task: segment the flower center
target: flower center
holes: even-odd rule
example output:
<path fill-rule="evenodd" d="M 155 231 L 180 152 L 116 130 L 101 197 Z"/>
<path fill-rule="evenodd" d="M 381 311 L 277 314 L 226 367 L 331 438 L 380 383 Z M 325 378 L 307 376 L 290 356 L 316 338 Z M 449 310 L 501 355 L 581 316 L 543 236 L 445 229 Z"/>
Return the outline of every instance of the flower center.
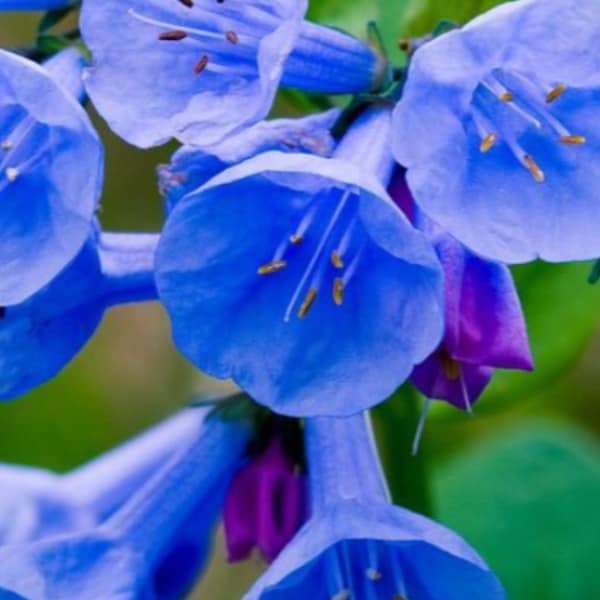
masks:
<path fill-rule="evenodd" d="M 257 270 L 259 275 L 271 275 L 285 270 L 292 261 L 303 265 L 300 277 L 285 311 L 284 320 L 288 322 L 295 311 L 299 318 L 304 318 L 316 301 L 321 289 L 325 285 L 329 288 L 332 300 L 338 306 L 343 306 L 346 289 L 354 276 L 362 255 L 366 241 L 366 235 L 361 226 L 357 215 L 360 196 L 356 189 L 349 188 L 344 190 L 332 189 L 327 193 L 327 197 L 318 196 L 306 210 L 295 229 L 287 233 L 277 247 L 270 261 L 259 266 Z"/>
<path fill-rule="evenodd" d="M 204 72 L 223 73 L 231 71 L 234 65 L 236 75 L 251 76 L 255 73 L 256 52 L 261 38 L 278 24 L 278 18 L 267 4 L 261 2 L 253 3 L 231 1 L 226 3 L 218 0 L 219 8 L 205 8 L 195 4 L 192 0 L 178 0 L 179 3 L 188 8 L 190 13 L 189 24 L 182 25 L 181 17 L 155 10 L 150 14 L 145 14 L 133 9 L 128 10 L 129 16 L 148 25 L 154 26 L 160 30 L 157 35 L 159 42 L 176 42 L 185 44 L 198 49 L 198 58 L 190 70 L 197 75 Z M 149 6 L 146 10 L 151 11 L 153 7 Z"/>
<path fill-rule="evenodd" d="M 326 555 L 327 591 L 331 600 L 409 600 L 401 568 L 393 546 L 371 540 L 365 541 L 350 541 L 342 542 L 327 550 Z"/>
<path fill-rule="evenodd" d="M 537 183 L 544 183 L 546 176 L 542 166 L 538 163 L 530 151 L 522 146 L 519 139 L 525 129 L 532 128 L 549 137 L 552 141 L 568 146 L 575 146 L 585 144 L 587 138 L 579 132 L 571 132 L 552 112 L 553 105 L 561 99 L 568 91 L 567 85 L 560 82 L 552 84 L 541 82 L 530 76 L 526 77 L 519 73 L 496 69 L 483 79 L 474 92 L 471 115 L 476 129 L 481 138 L 480 151 L 486 154 L 499 143 L 504 143 L 523 167 L 527 169 Z"/>
<path fill-rule="evenodd" d="M 48 128 L 40 124 L 31 116 L 23 116 L 23 109 L 14 106 L 10 106 L 4 109 L 0 109 L 0 121 L 3 125 L 0 131 L 0 194 L 14 182 L 40 163 L 47 154 L 48 146 Z"/>

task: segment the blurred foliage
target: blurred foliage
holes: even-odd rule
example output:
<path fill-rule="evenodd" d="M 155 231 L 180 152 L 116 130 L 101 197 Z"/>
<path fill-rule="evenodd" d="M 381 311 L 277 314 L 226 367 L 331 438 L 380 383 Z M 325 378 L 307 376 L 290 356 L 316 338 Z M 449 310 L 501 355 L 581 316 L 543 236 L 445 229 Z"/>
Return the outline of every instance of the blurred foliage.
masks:
<path fill-rule="evenodd" d="M 533 373 L 501 372 L 476 407 L 473 419 L 441 402 L 433 406 L 418 456 L 409 455 L 420 409 L 415 393 L 406 386 L 373 412 L 380 450 L 395 500 L 420 511 L 430 513 L 466 536 L 497 569 L 513 600 L 581 600 L 595 597 L 594 568 L 599 548 L 600 524 L 594 510 L 600 499 L 597 437 L 600 433 L 600 407 L 598 402 L 600 341 L 598 326 L 600 287 L 586 284 L 589 264 L 553 265 L 537 263 L 513 269 L 528 322 L 536 369 Z M 168 321 L 159 306 L 138 306 L 112 310 L 87 348 L 59 377 L 20 400 L 0 407 L 0 459 L 64 469 L 74 466 L 166 415 L 198 394 L 209 395 L 228 386 L 204 377 L 178 355 L 171 344 Z M 404 36 L 425 34 L 446 18 L 462 24 L 499 2 L 489 0 L 311 0 L 310 18 L 366 38 L 368 21 L 375 20 L 393 60 L 403 62 L 397 41 Z M 162 225 L 163 213 L 155 176 L 156 163 L 167 161 L 175 146 L 171 145 L 149 151 L 135 149 L 115 137 L 89 107 L 107 148 L 106 181 L 100 218 L 109 229 L 156 230 Z M 256 560 L 225 568 L 220 541 L 210 568 L 193 597 L 229 600 L 239 598 L 263 566 Z M 0 47 L 30 44 L 36 37 L 40 15 L 1 15 L 0 20 Z M 329 107 L 332 99 L 286 90 L 279 94 L 273 115 L 296 115 Z M 428 482 L 425 466 L 432 467 L 433 485 Z"/>
<path fill-rule="evenodd" d="M 510 597 L 516 599 L 555 600 L 581 600 L 595 598 L 600 578 L 598 567 L 598 536 L 600 532 L 600 453 L 597 443 L 572 427 L 535 421 L 525 421 L 510 430 L 496 432 L 492 438 L 466 450 L 439 470 L 433 480 L 440 518 L 451 527 L 461 531 L 485 557 L 502 580 L 509 583 Z"/>

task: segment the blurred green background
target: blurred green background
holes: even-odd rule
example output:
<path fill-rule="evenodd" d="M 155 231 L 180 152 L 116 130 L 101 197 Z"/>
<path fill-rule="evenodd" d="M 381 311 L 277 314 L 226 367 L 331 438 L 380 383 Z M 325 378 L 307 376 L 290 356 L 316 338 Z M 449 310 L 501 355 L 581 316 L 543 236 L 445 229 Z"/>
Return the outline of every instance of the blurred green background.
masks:
<path fill-rule="evenodd" d="M 436 404 L 428 420 L 419 456 L 409 456 L 418 409 L 411 391 L 404 390 L 374 412 L 376 430 L 394 498 L 412 508 L 426 512 L 463 534 L 483 555 L 500 576 L 513 600 L 590 600 L 597 598 L 600 581 L 600 448 L 600 371 L 597 364 L 600 353 L 600 287 L 586 284 L 590 264 L 556 265 L 533 264 L 514 269 L 527 318 L 537 367 L 533 374 L 499 372 L 471 418 L 443 404 Z M 0 406 L 0 460 L 44 466 L 63 471 L 83 462 L 182 406 L 194 395 L 209 395 L 229 386 L 204 377 L 177 354 L 172 345 L 166 316 L 157 304 L 116 309 L 109 313 L 87 348 L 54 380 L 20 400 Z M 162 209 L 155 178 L 155 164 L 167 161 L 175 146 L 141 152 L 116 139 L 90 109 L 107 147 L 106 183 L 100 217 L 106 229 L 152 231 L 161 227 Z M 311 18 L 345 28 L 363 37 L 367 20 L 376 18 L 393 57 L 402 60 L 395 41 L 405 35 L 421 35 L 431 30 L 440 20 L 450 18 L 462 23 L 499 2 L 485 0 L 311 0 Z M 225 565 L 219 541 L 209 571 L 191 597 L 215 600 L 237 600 L 263 566 L 256 559 L 241 565 Z M 32 43 L 40 16 L 34 14 L 0 15 L 0 48 Z M 282 93 L 274 114 L 294 114 L 313 105 L 313 100 Z"/>

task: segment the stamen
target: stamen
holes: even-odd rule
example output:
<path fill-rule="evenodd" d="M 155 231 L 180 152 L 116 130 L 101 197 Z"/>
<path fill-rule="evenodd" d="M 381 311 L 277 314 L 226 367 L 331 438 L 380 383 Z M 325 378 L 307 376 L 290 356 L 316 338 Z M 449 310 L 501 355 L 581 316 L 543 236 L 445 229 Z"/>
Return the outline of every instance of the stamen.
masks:
<path fill-rule="evenodd" d="M 225 36 L 227 40 L 228 41 L 233 44 L 237 44 L 239 41 L 239 36 L 233 31 L 227 31 L 225 35 Z"/>
<path fill-rule="evenodd" d="M 488 152 L 495 144 L 498 138 L 497 133 L 491 133 L 486 135 L 482 141 L 480 147 L 480 152 L 484 153 Z"/>
<path fill-rule="evenodd" d="M 203 55 L 196 64 L 194 68 L 194 72 L 197 76 L 198 75 L 203 72 L 208 64 L 209 61 L 209 57 L 207 55 Z"/>
<path fill-rule="evenodd" d="M 564 94 L 564 92 L 568 89 L 566 85 L 561 83 L 552 89 L 546 96 L 546 102 L 551 103 L 555 101 Z"/>
<path fill-rule="evenodd" d="M 276 273 L 286 268 L 287 262 L 283 260 L 277 260 L 267 263 L 259 267 L 257 271 L 259 275 L 266 275 Z"/>
<path fill-rule="evenodd" d="M 539 183 L 543 183 L 545 180 L 545 175 L 544 173 L 535 161 L 532 156 L 528 155 L 524 155 L 523 159 L 525 163 L 535 180 Z"/>
<path fill-rule="evenodd" d="M 461 367 L 460 363 L 453 358 L 444 350 L 440 355 L 440 360 L 442 368 L 447 379 L 451 381 L 455 381 L 458 380 L 461 374 Z"/>
<path fill-rule="evenodd" d="M 381 580 L 382 576 L 381 572 L 374 568 L 368 568 L 365 572 L 365 576 L 372 581 L 376 581 Z"/>
<path fill-rule="evenodd" d="M 403 596 L 399 594 L 395 594 L 392 596 L 392 600 L 405 600 L 407 599 Z"/>
<path fill-rule="evenodd" d="M 290 236 L 289 240 L 291 244 L 295 245 L 299 245 L 302 243 L 304 239 L 302 235 L 296 234 L 294 234 Z"/>
<path fill-rule="evenodd" d="M 461 368 L 459 378 L 460 379 L 461 391 L 466 410 L 468 414 L 472 415 L 473 413 L 472 409 L 472 405 L 470 397 L 466 383 L 466 379 L 465 379 L 463 370 Z"/>
<path fill-rule="evenodd" d="M 164 41 L 179 41 L 184 39 L 187 37 L 187 33 L 182 30 L 174 30 L 170 31 L 163 32 L 159 34 L 159 40 Z"/>
<path fill-rule="evenodd" d="M 344 281 L 340 278 L 335 278 L 333 284 L 333 298 L 336 305 L 340 306 L 343 304 L 344 294 Z"/>
<path fill-rule="evenodd" d="M 13 182 L 16 180 L 19 175 L 19 170 L 16 168 L 10 167 L 5 170 L 5 174 L 8 181 Z"/>
<path fill-rule="evenodd" d="M 567 145 L 580 145 L 585 144 L 587 140 L 585 136 L 577 135 L 564 135 L 559 138 L 560 142 Z"/>
<path fill-rule="evenodd" d="M 344 265 L 343 261 L 338 251 L 334 250 L 331 255 L 331 261 L 334 267 L 338 269 L 343 269 Z"/>
<path fill-rule="evenodd" d="M 500 93 L 499 98 L 504 102 L 512 102 L 514 99 L 514 94 L 511 92 L 507 91 Z"/>
<path fill-rule="evenodd" d="M 298 312 L 298 318 L 302 319 L 307 315 L 310 309 L 314 303 L 316 299 L 317 295 L 317 289 L 313 287 L 314 288 L 310 288 Z"/>
<path fill-rule="evenodd" d="M 423 408 L 420 415 L 415 434 L 412 447 L 412 455 L 415 456 L 417 455 L 420 444 L 422 437 L 427 416 L 431 407 L 432 398 L 426 398 Z"/>

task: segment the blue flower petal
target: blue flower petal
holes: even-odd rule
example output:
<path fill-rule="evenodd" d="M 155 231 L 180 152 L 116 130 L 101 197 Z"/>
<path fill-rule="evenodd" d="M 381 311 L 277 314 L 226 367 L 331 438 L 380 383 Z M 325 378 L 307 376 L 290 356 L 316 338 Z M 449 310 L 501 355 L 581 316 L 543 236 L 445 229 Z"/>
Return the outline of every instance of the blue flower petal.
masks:
<path fill-rule="evenodd" d="M 102 290 L 102 277 L 95 242 L 90 241 L 71 264 L 48 285 L 28 300 L 18 305 L 6 308 L 0 318 L 0 393 L 0 399 L 5 400 L 18 396 L 56 375 L 75 355 L 92 335 L 103 314 L 104 306 L 97 293 Z"/>
<path fill-rule="evenodd" d="M 528 0 L 502 5 L 461 29 L 443 36 L 419 49 L 413 59 L 404 93 L 394 115 L 394 151 L 397 159 L 408 168 L 408 181 L 417 203 L 441 226 L 480 255 L 512 264 L 540 257 L 550 261 L 580 260 L 600 255 L 600 198 L 596 185 L 600 172 L 596 159 L 600 143 L 595 124 L 600 113 L 600 75 L 595 58 L 600 51 L 600 17 L 594 1 L 558 0 L 554 2 Z"/>
<path fill-rule="evenodd" d="M 185 142 L 211 145 L 247 123 L 255 122 L 266 116 L 279 83 L 284 63 L 298 36 L 306 8 L 306 0 L 281 0 L 252 2 L 229 1 L 208 7 L 198 3 L 189 8 L 174 0 L 168 3 L 160 0 L 84 0 L 81 23 L 83 37 L 93 54 L 93 63 L 86 80 L 87 90 L 98 109 L 115 131 L 126 140 L 143 148 L 162 143 L 174 136 Z M 179 41 L 159 40 L 159 35 L 189 28 L 190 35 Z M 201 62 L 206 55 L 207 62 L 203 69 Z"/>
<path fill-rule="evenodd" d="M 347 161 L 269 151 L 222 173 L 199 190 L 183 198 L 170 215 L 157 252 L 157 284 L 160 297 L 170 313 L 175 341 L 182 352 L 204 371 L 219 377 L 231 377 L 258 401 L 284 414 L 351 414 L 382 400 L 406 379 L 415 363 L 421 362 L 436 346 L 442 334 L 442 291 L 440 267 L 432 247 L 421 233 L 413 229 L 376 181 Z M 286 247 L 286 269 L 260 276 L 256 270 L 272 261 L 282 243 Z M 342 246 L 347 238 L 344 269 L 338 271 L 329 261 L 329 253 Z M 342 301 L 337 305 L 333 288 L 335 279 L 345 277 Z M 295 244 L 288 240 L 309 221 L 301 243 Z M 308 294 L 311 277 L 318 294 L 311 306 Z M 308 265 L 314 256 L 319 257 L 311 270 Z M 337 223 L 331 216 L 339 211 Z"/>
<path fill-rule="evenodd" d="M 42 68 L 23 58 L 0 49 L 0 306 L 13 305 L 26 299 L 45 285 L 74 258 L 92 231 L 92 222 L 101 189 L 103 156 L 102 146 L 85 113 L 73 97 Z"/>

